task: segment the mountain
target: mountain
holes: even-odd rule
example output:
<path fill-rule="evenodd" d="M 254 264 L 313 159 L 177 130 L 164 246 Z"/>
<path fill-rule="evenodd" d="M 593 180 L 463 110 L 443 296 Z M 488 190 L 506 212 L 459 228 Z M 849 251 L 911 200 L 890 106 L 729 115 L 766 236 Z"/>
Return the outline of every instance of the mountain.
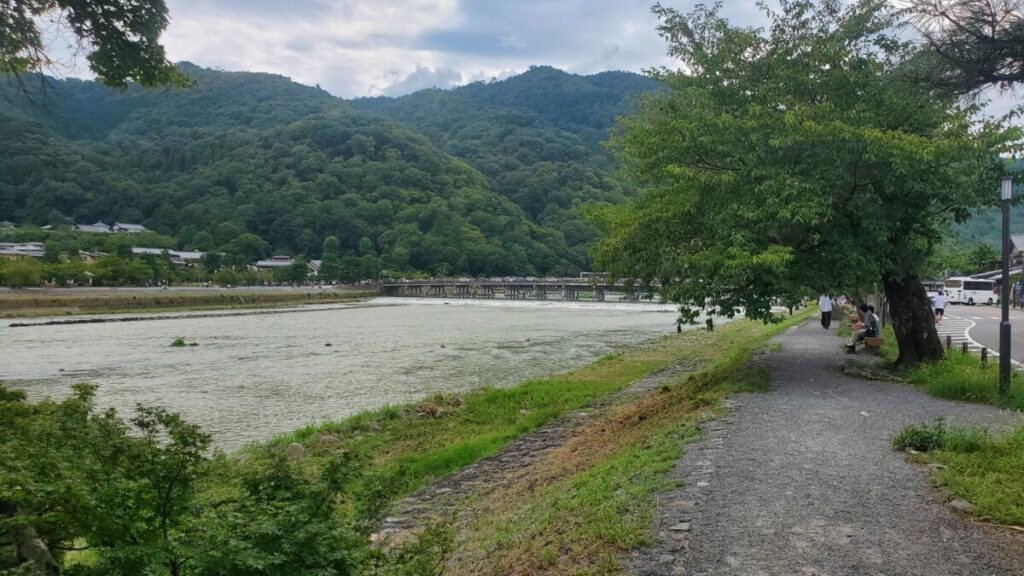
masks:
<path fill-rule="evenodd" d="M 350 102 L 353 108 L 392 119 L 423 134 L 444 152 L 464 160 L 486 176 L 492 190 L 516 203 L 535 223 L 562 231 L 577 260 L 586 258 L 587 247 L 601 233 L 579 213 L 578 207 L 591 202 L 622 203 L 633 192 L 615 173 L 615 163 L 601 142 L 607 138 L 616 117 L 630 113 L 637 95 L 660 88 L 655 80 L 628 72 L 608 72 L 582 77 L 548 67 L 533 67 L 527 72 L 499 82 L 479 82 L 451 90 L 424 90 L 403 97 L 361 99 Z"/>
<path fill-rule="evenodd" d="M 597 233 L 575 210 L 582 202 L 622 202 L 630 191 L 612 175 L 613 162 L 598 144 L 616 115 L 627 111 L 628 90 L 650 87 L 646 78 L 617 72 L 581 77 L 541 67 L 500 83 L 470 85 L 450 92 L 426 91 L 395 100 L 345 101 L 277 75 L 218 71 L 182 64 L 198 85 L 188 90 L 115 90 L 80 80 L 47 80 L 47 94 L 25 99 L 7 81 L 0 90 L 0 220 L 37 224 L 104 221 L 139 222 L 156 231 L 177 237 L 181 248 L 230 250 L 257 237 L 258 253 L 289 253 L 320 257 L 325 237 L 337 237 L 341 256 L 377 259 L 378 268 L 446 274 L 521 275 L 570 274 L 588 267 L 587 247 Z"/>

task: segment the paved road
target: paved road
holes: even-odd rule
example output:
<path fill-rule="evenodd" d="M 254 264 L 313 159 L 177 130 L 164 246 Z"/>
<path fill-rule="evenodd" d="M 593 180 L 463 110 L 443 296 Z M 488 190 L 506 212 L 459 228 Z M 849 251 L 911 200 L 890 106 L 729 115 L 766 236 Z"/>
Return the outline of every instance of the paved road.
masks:
<path fill-rule="evenodd" d="M 999 351 L 999 327 L 1002 310 L 997 306 L 978 305 L 974 306 L 960 305 L 950 305 L 947 309 L 946 320 L 937 328 L 944 341 L 946 334 L 952 335 L 955 343 L 962 342 L 965 336 L 972 340 L 971 344 L 983 346 L 995 351 Z M 1011 332 L 1011 359 L 1024 363 L 1024 311 L 1010 310 Z"/>
<path fill-rule="evenodd" d="M 628 558 L 631 574 L 643 576 L 1024 576 L 1024 545 L 1014 534 L 975 524 L 951 511 L 928 481 L 926 472 L 890 448 L 890 438 L 903 426 L 947 415 L 953 424 L 977 424 L 998 427 L 1021 425 L 1024 416 L 988 406 L 939 400 L 909 386 L 851 378 L 840 373 L 839 366 L 846 358 L 839 340 L 812 321 L 775 338 L 782 348 L 769 356 L 775 390 L 766 394 L 746 394 L 735 397 L 736 413 L 708 425 L 703 441 L 689 447 L 671 474 L 685 485 L 658 498 L 655 528 L 661 542 Z"/>

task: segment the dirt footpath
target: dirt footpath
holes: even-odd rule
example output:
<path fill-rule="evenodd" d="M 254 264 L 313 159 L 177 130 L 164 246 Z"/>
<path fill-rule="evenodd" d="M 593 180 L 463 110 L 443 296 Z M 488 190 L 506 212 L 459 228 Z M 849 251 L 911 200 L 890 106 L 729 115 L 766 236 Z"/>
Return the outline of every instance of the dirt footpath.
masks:
<path fill-rule="evenodd" d="M 662 542 L 657 547 L 633 553 L 624 561 L 633 575 L 782 575 L 991 576 L 1024 575 L 1024 542 L 1016 535 L 972 523 L 950 510 L 923 471 L 890 448 L 890 438 L 903 426 L 947 415 L 951 424 L 982 424 L 1000 427 L 1024 423 L 1024 417 L 991 407 L 939 400 L 908 386 L 866 381 L 842 375 L 838 368 L 845 359 L 840 340 L 815 322 L 807 322 L 775 338 L 782 348 L 770 356 L 775 391 L 765 394 L 745 394 L 734 397 L 735 412 L 726 419 L 708 423 L 705 439 L 689 448 L 673 472 L 686 485 L 659 498 L 655 529 Z"/>

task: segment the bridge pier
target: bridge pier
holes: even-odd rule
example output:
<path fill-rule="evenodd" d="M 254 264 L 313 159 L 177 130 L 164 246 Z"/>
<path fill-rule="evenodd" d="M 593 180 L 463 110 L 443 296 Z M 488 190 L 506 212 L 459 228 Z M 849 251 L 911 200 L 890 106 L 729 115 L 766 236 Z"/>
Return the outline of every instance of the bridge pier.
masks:
<path fill-rule="evenodd" d="M 470 294 L 469 290 L 470 286 L 462 284 L 454 286 L 454 297 L 459 298 L 469 298 Z"/>
<path fill-rule="evenodd" d="M 593 301 L 604 302 L 605 300 L 605 291 L 603 287 L 595 287 L 593 294 Z"/>
<path fill-rule="evenodd" d="M 546 287 L 542 286 L 535 285 L 533 288 L 534 294 L 535 299 L 540 300 L 546 300 L 547 296 Z"/>

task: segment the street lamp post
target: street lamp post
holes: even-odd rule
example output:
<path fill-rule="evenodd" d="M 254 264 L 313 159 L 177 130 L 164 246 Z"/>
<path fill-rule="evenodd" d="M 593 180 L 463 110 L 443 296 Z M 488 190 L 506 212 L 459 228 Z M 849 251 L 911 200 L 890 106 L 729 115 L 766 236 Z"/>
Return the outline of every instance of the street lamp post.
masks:
<path fill-rule="evenodd" d="M 1009 277 L 1009 255 L 1010 251 L 1009 220 L 1010 203 L 1012 199 L 1012 178 L 1004 177 L 1001 188 L 1002 214 L 1002 269 L 1001 302 L 1002 313 L 1000 327 L 1000 375 L 999 390 L 1001 395 L 1005 396 L 1009 393 L 1010 385 L 1010 363 L 1011 329 L 1009 319 L 1009 300 L 1010 296 Z"/>

